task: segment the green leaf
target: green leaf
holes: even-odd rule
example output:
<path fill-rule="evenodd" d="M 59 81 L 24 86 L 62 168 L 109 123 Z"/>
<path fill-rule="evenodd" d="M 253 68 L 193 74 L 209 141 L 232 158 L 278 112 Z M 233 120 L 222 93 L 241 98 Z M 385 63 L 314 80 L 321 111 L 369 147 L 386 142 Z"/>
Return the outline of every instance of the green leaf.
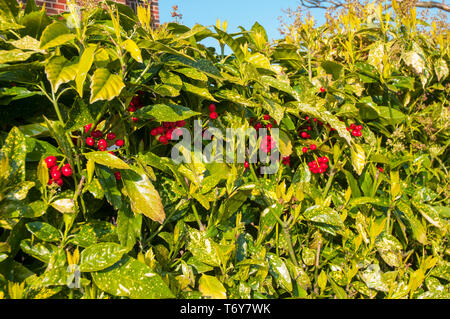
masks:
<path fill-rule="evenodd" d="M 207 237 L 207 233 L 189 227 L 188 235 L 189 237 L 186 248 L 188 249 L 197 260 L 208 265 L 216 267 L 220 265 L 220 261 L 218 255 L 216 251 L 218 248 L 217 244 L 211 239 Z"/>
<path fill-rule="evenodd" d="M 1 50 L 0 53 L 0 64 L 4 64 L 14 62 L 21 62 L 25 61 L 32 56 L 36 52 L 28 51 L 23 51 L 19 49 L 13 49 L 11 50 Z"/>
<path fill-rule="evenodd" d="M 102 100 L 107 100 L 109 101 L 117 97 L 125 86 L 120 76 L 115 74 L 111 74 L 108 69 L 104 68 L 97 68 L 92 76 L 91 89 L 91 93 L 90 102 L 91 104 L 97 101 Z"/>
<path fill-rule="evenodd" d="M 25 181 L 12 186 L 12 188 L 8 190 L 8 193 L 7 193 L 5 198 L 11 200 L 24 200 L 27 196 L 29 190 L 35 186 L 35 182 L 29 181 Z M 47 171 L 47 175 L 48 177 L 48 173 Z"/>
<path fill-rule="evenodd" d="M 435 71 L 439 82 L 446 79 L 448 77 L 449 73 L 449 68 L 447 64 L 444 59 L 441 58 L 437 60 L 434 65 Z"/>
<path fill-rule="evenodd" d="M 20 242 L 20 249 L 27 254 L 45 263 L 48 263 L 56 247 L 55 246 L 48 243 L 42 242 L 36 242 L 32 243 L 31 239 L 25 239 Z"/>
<path fill-rule="evenodd" d="M 47 16 L 46 12 L 42 11 L 35 11 L 24 15 L 20 22 L 24 28 L 20 29 L 19 32 L 23 37 L 27 35 L 32 37 L 39 40 L 44 30 L 48 25 L 52 23 L 52 20 Z"/>
<path fill-rule="evenodd" d="M 389 266 L 394 267 L 400 267 L 402 260 L 402 247 L 399 241 L 393 236 L 387 233 L 383 232 L 377 238 L 375 244 L 378 252 L 382 258 Z"/>
<path fill-rule="evenodd" d="M 93 280 L 98 287 L 106 292 L 115 296 L 124 296 L 133 299 L 151 299 L 174 298 L 173 294 L 159 275 L 155 273 L 146 265 L 126 255 L 121 260 L 112 266 L 102 271 L 92 273 Z"/>
<path fill-rule="evenodd" d="M 34 235 L 38 238 L 45 241 L 52 242 L 59 241 L 61 240 L 61 236 L 59 231 L 55 228 L 49 224 L 42 222 L 31 222 L 26 224 L 26 228 Z"/>
<path fill-rule="evenodd" d="M 411 230 L 414 239 L 415 239 L 422 244 L 425 245 L 427 244 L 427 232 L 425 227 L 420 221 L 414 214 L 412 208 L 405 201 L 401 200 L 402 201 L 397 202 L 397 207 L 401 212 L 406 220 L 408 225 Z"/>
<path fill-rule="evenodd" d="M 54 56 L 46 63 L 45 70 L 47 77 L 51 84 L 54 92 L 58 92 L 57 91 L 60 85 L 66 83 L 75 79 L 76 74 L 78 67 L 78 63 L 76 62 L 67 60 L 64 56 Z"/>
<path fill-rule="evenodd" d="M 111 169 L 101 165 L 97 165 L 95 169 L 96 174 L 103 189 L 105 193 L 105 196 L 109 204 L 111 204 L 115 209 L 119 209 L 122 205 L 122 195 L 117 186 L 117 182 L 115 178 L 114 173 Z"/>
<path fill-rule="evenodd" d="M 194 80 L 205 82 L 208 80 L 208 77 L 202 72 L 194 68 L 190 67 L 182 67 L 174 70 L 173 71 L 184 75 L 185 76 Z"/>
<path fill-rule="evenodd" d="M 336 230 L 344 229 L 344 225 L 338 213 L 333 209 L 329 207 L 320 206 L 316 205 L 310 207 L 305 210 L 304 214 L 304 218 L 309 221 L 316 223 L 318 227 L 327 232 L 333 235 L 336 235 Z"/>
<path fill-rule="evenodd" d="M 90 272 L 102 270 L 113 265 L 117 262 L 122 259 L 122 257 L 127 250 L 126 248 L 118 244 L 114 243 L 98 243 L 90 246 L 82 251 L 81 256 L 80 267 L 80 271 L 85 272 Z"/>
<path fill-rule="evenodd" d="M 101 151 L 93 151 L 95 152 L 83 153 L 83 154 L 86 158 L 86 159 L 94 161 L 94 162 L 111 168 L 120 169 L 130 169 L 130 166 L 118 157 L 107 152 Z"/>
<path fill-rule="evenodd" d="M 343 68 L 343 65 L 340 64 L 333 61 L 325 61 L 321 63 L 321 66 L 327 73 L 332 75 L 333 80 L 336 80 L 340 78 L 341 72 Z"/>
<path fill-rule="evenodd" d="M 45 50 L 53 47 L 60 46 L 67 43 L 71 41 L 76 37 L 64 23 L 58 22 L 56 21 L 46 27 L 42 33 L 40 40 L 40 49 Z"/>
<path fill-rule="evenodd" d="M 140 214 L 136 215 L 132 212 L 128 204 L 124 204 L 118 212 L 117 219 L 117 231 L 120 243 L 129 250 L 132 249 L 136 242 L 137 238 L 140 238 L 141 233 L 142 217 Z"/>
<path fill-rule="evenodd" d="M 291 292 L 293 288 L 291 278 L 288 269 L 282 259 L 276 255 L 272 253 L 268 253 L 267 258 L 269 262 L 269 271 L 272 275 L 277 283 L 286 290 Z"/>
<path fill-rule="evenodd" d="M 162 203 L 159 194 L 145 173 L 143 172 L 138 173 L 132 170 L 123 171 L 122 179 L 127 192 L 127 194 L 130 199 L 132 211 L 136 214 L 142 214 L 157 222 L 162 223 L 166 217 Z"/>
<path fill-rule="evenodd" d="M 212 96 L 207 87 L 202 87 L 188 83 L 189 82 L 183 82 L 182 90 L 184 90 L 186 92 L 194 94 L 210 101 L 218 102 L 217 101 L 213 96 Z"/>
<path fill-rule="evenodd" d="M 264 239 L 268 236 L 275 226 L 277 222 L 277 218 L 279 218 L 283 211 L 283 206 L 279 204 L 275 204 L 263 210 L 260 217 L 259 225 L 259 229 L 257 243 L 258 244 L 262 243 Z"/>
<path fill-rule="evenodd" d="M 354 144 L 354 146 L 351 150 L 351 158 L 353 167 L 355 171 L 358 175 L 361 175 L 366 163 L 366 156 L 363 148 L 358 144 Z"/>
<path fill-rule="evenodd" d="M 84 127 L 86 125 L 94 122 L 94 120 L 85 101 L 80 98 L 76 98 L 74 102 L 73 106 L 69 113 L 69 118 L 65 126 L 65 130 L 68 132 L 72 132 Z"/>
<path fill-rule="evenodd" d="M 25 181 L 25 170 L 26 148 L 25 137 L 21 131 L 17 127 L 13 127 L 8 134 L 3 146 L 0 151 L 0 162 L 6 161 L 7 168 L 7 172 L 1 172 L 7 176 L 5 176 L 8 184 L 13 185 Z"/>
<path fill-rule="evenodd" d="M 199 280 L 199 290 L 202 294 L 203 296 L 212 298 L 213 299 L 226 299 L 227 297 L 226 290 L 222 283 L 216 278 L 216 277 L 203 274 L 202 275 Z"/>
<path fill-rule="evenodd" d="M 83 89 L 85 80 L 88 73 L 93 63 L 96 49 L 97 49 L 97 46 L 88 46 L 83 52 L 80 58 L 78 65 L 78 70 L 77 70 L 75 78 L 76 88 L 79 95 L 81 98 L 83 95 Z"/>
<path fill-rule="evenodd" d="M 135 116 L 141 118 L 146 119 L 150 119 L 154 118 L 156 121 L 161 122 L 165 121 L 170 122 L 174 122 L 184 120 L 197 115 L 201 113 L 195 112 L 188 108 L 183 106 L 172 104 L 157 104 L 155 105 L 147 106 L 140 109 L 135 112 Z"/>
<path fill-rule="evenodd" d="M 245 60 L 245 56 L 240 46 L 239 42 L 232 38 L 232 36 L 214 26 L 215 29 L 217 33 L 220 37 L 231 49 L 235 55 L 238 60 L 238 61 L 242 62 Z"/>

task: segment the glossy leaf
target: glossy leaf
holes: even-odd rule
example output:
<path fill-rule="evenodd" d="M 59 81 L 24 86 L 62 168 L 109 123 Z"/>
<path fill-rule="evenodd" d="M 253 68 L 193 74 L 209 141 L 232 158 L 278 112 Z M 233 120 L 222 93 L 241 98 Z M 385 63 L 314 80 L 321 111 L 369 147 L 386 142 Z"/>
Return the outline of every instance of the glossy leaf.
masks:
<path fill-rule="evenodd" d="M 92 273 L 92 276 L 96 285 L 102 290 L 116 296 L 125 296 L 134 299 L 151 299 L 174 298 L 173 294 L 159 275 L 151 271 L 149 267 L 142 263 L 128 256 L 124 256 L 121 260 L 110 267 L 101 271 Z"/>
<path fill-rule="evenodd" d="M 55 228 L 49 224 L 42 222 L 31 222 L 26 224 L 27 229 L 34 235 L 38 238 L 45 241 L 52 242 L 59 241 L 61 238 L 60 232 Z"/>
<path fill-rule="evenodd" d="M 122 257 L 126 252 L 126 248 L 118 244 L 114 243 L 99 243 L 90 246 L 82 251 L 81 256 L 80 267 L 80 271 L 85 272 L 90 272 L 102 270 L 113 265 L 117 262 L 122 259 Z"/>
<path fill-rule="evenodd" d="M 92 77 L 91 86 L 91 91 L 90 104 L 100 100 L 105 100 L 109 101 L 117 97 L 125 86 L 120 76 L 115 74 L 111 74 L 109 70 L 105 68 L 97 68 Z"/>
<path fill-rule="evenodd" d="M 137 173 L 136 171 L 128 170 L 123 172 L 123 182 L 130 200 L 132 211 L 136 214 L 142 214 L 151 219 L 160 223 L 164 221 L 166 217 L 162 203 L 159 194 L 149 179 L 144 172 Z"/>

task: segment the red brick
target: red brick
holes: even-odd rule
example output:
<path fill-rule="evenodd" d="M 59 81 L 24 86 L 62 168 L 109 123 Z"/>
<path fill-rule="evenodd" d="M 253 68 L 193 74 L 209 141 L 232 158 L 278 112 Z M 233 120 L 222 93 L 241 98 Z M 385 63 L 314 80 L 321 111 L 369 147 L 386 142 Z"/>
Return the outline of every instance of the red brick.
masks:
<path fill-rule="evenodd" d="M 61 10 L 66 10 L 66 6 L 62 4 L 53 4 L 53 8 Z"/>

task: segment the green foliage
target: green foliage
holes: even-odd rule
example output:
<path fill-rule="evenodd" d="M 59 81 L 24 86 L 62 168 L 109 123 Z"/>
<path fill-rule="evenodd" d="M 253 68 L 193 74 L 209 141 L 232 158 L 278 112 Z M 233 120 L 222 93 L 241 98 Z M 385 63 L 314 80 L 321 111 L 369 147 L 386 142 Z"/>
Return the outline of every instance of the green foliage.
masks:
<path fill-rule="evenodd" d="M 0 124 L 0 296 L 15 298 L 449 298 L 448 232 L 449 228 L 449 81 L 450 47 L 441 34 L 424 37 L 418 30 L 415 14 L 405 18 L 377 7 L 360 15 L 342 15 L 336 26 L 314 27 L 311 20 L 292 28 L 284 40 L 269 43 L 264 28 L 259 24 L 236 34 L 226 33 L 226 23 L 210 28 L 197 25 L 191 29 L 173 22 L 151 31 L 146 13 L 140 8 L 136 17 L 126 6 L 112 5 L 65 13 L 60 18 L 48 17 L 33 4 L 21 11 L 13 0 L 0 4 Z M 204 162 L 176 163 L 169 158 L 175 141 L 162 142 L 156 129 L 177 123 L 193 133 L 194 119 L 201 119 L 204 127 L 216 127 L 225 137 L 225 128 L 246 129 L 258 123 L 279 128 L 282 163 L 275 175 L 258 174 L 261 163 L 210 163 Z M 54 155 L 61 172 L 67 163 L 72 170 L 57 184 L 44 159 Z M 216 39 L 221 47 L 228 45 L 233 53 L 227 56 L 200 43 L 207 36 Z M 312 172 L 307 163 L 326 156 L 328 169 L 320 175 Z M 347 128 L 361 124 L 361 137 Z M 214 120 L 209 107 L 214 101 L 218 118 Z M 184 154 L 195 159 L 196 154 L 184 150 Z M 202 140 L 204 148 L 211 142 Z"/>

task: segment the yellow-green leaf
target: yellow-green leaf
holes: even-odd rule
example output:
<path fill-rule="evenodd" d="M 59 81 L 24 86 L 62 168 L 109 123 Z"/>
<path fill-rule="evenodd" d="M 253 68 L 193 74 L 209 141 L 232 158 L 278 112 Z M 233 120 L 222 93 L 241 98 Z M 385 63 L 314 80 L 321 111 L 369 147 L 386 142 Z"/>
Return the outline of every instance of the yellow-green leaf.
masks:
<path fill-rule="evenodd" d="M 46 27 L 43 32 L 40 39 L 40 49 L 45 50 L 52 47 L 59 46 L 73 40 L 76 37 L 64 23 L 58 22 L 54 22 Z"/>
<path fill-rule="evenodd" d="M 82 55 L 78 64 L 78 68 L 75 79 L 77 91 L 81 98 L 83 95 L 83 86 L 87 75 L 93 63 L 95 54 L 94 54 L 97 47 L 95 46 L 91 46 L 86 48 Z"/>
<path fill-rule="evenodd" d="M 66 83 L 75 79 L 76 74 L 78 66 L 78 63 L 71 61 L 67 60 L 64 56 L 53 56 L 47 63 L 45 67 L 45 71 L 55 93 L 57 91 L 60 85 Z"/>
<path fill-rule="evenodd" d="M 119 75 L 111 74 L 108 69 L 104 68 L 98 68 L 94 73 L 92 78 L 90 104 L 100 100 L 107 100 L 109 101 L 119 95 L 122 90 L 125 86 L 122 79 Z"/>
<path fill-rule="evenodd" d="M 130 54 L 137 62 L 142 63 L 143 63 L 143 60 L 141 55 L 141 51 L 137 45 L 133 40 L 129 39 L 126 39 L 122 44 L 123 48 L 130 53 Z"/>
<path fill-rule="evenodd" d="M 209 297 L 213 299 L 227 299 L 226 290 L 223 285 L 216 277 L 203 274 L 199 281 L 199 290 L 205 297 Z"/>

